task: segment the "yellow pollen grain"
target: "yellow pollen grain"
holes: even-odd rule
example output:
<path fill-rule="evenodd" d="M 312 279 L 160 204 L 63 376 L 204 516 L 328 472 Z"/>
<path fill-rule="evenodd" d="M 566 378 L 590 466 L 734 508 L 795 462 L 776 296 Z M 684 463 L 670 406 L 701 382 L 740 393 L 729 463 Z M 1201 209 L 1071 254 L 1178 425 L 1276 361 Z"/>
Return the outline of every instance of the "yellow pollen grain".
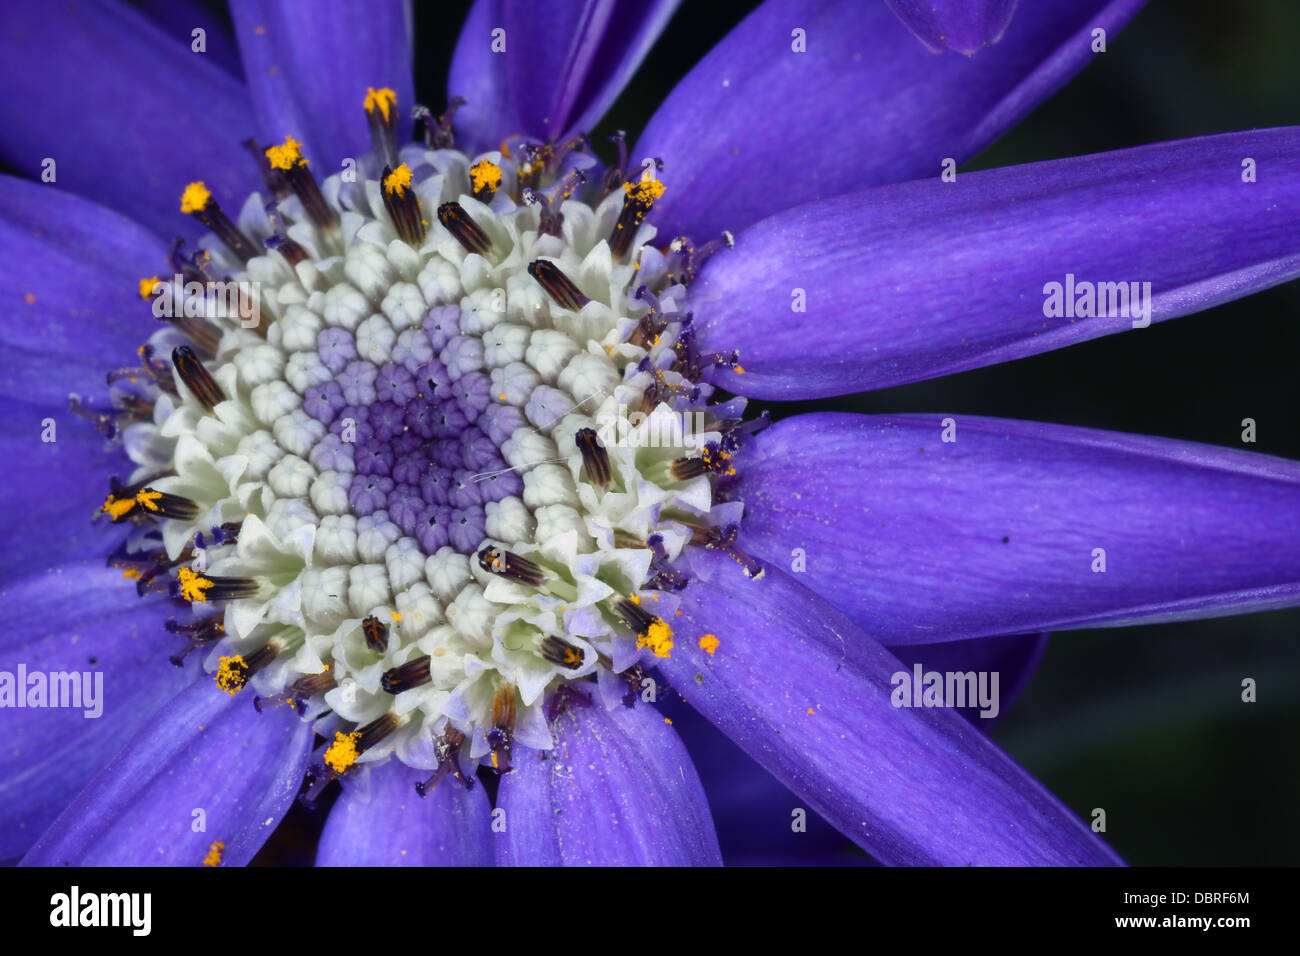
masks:
<path fill-rule="evenodd" d="M 203 861 L 203 865 L 209 867 L 216 867 L 221 864 L 223 852 L 225 846 L 224 842 L 217 840 L 211 844 Z"/>
<path fill-rule="evenodd" d="M 502 179 L 502 172 L 499 166 L 485 158 L 470 168 L 471 183 L 473 192 L 477 193 L 485 189 L 495 192 L 500 186 Z"/>
<path fill-rule="evenodd" d="M 665 188 L 662 182 L 647 175 L 637 182 L 624 183 L 623 188 L 628 197 L 637 204 L 650 205 L 664 194 Z"/>
<path fill-rule="evenodd" d="M 220 689 L 232 696 L 236 694 L 245 686 L 246 680 L 245 674 L 246 666 L 244 659 L 239 655 L 219 657 L 219 666 L 215 678 L 215 682 Z"/>
<path fill-rule="evenodd" d="M 360 736 L 359 730 L 348 734 L 336 731 L 334 740 L 326 751 L 323 758 L 325 763 L 336 773 L 341 774 L 354 764 L 359 757 L 359 753 L 356 744 Z"/>
<path fill-rule="evenodd" d="M 404 162 L 391 172 L 384 180 L 383 184 L 385 192 L 389 194 L 402 195 L 411 184 L 412 174 L 408 166 Z"/>
<path fill-rule="evenodd" d="M 397 97 L 395 91 L 388 87 L 377 89 L 368 86 L 364 103 L 364 107 L 367 114 L 373 114 L 376 109 L 380 111 L 386 124 L 390 120 L 390 110 L 396 106 Z"/>
<path fill-rule="evenodd" d="M 716 635 L 710 633 L 702 636 L 699 640 L 699 647 L 711 656 L 714 655 L 720 645 L 720 641 Z"/>
<path fill-rule="evenodd" d="M 811 707 L 807 709 L 806 713 L 809 715 L 815 715 L 815 709 Z"/>
<path fill-rule="evenodd" d="M 181 198 L 181 211 L 188 214 L 203 210 L 211 200 L 211 194 L 203 181 L 195 181 L 186 186 Z"/>
<path fill-rule="evenodd" d="M 299 164 L 306 165 L 307 161 L 302 155 L 300 142 L 287 135 L 284 144 L 276 146 L 272 146 L 264 151 L 273 168 L 287 172 Z"/>
<path fill-rule="evenodd" d="M 156 503 L 162 496 L 162 493 L 149 488 L 144 488 L 137 492 L 134 499 L 135 502 L 147 510 L 156 512 L 160 509 Z"/>
<path fill-rule="evenodd" d="M 26 293 L 24 297 L 24 301 L 29 305 L 35 303 L 36 299 L 35 295 L 31 293 Z"/>
<path fill-rule="evenodd" d="M 127 568 L 122 571 L 122 577 L 129 579 L 137 579 L 142 576 L 142 572 L 136 568 Z"/>
<path fill-rule="evenodd" d="M 153 276 L 140 279 L 138 288 L 141 299 L 147 300 L 152 297 L 155 286 L 161 283 L 161 278 L 157 276 Z"/>
<path fill-rule="evenodd" d="M 735 365 L 733 371 L 737 374 L 745 374 L 745 369 L 739 365 Z"/>
<path fill-rule="evenodd" d="M 671 726 L 673 722 L 671 718 L 665 717 L 664 720 L 665 724 L 669 725 Z"/>
<path fill-rule="evenodd" d="M 203 577 L 187 567 L 181 567 L 178 573 L 178 581 L 181 597 L 188 601 L 202 603 L 207 601 L 206 590 L 213 586 L 213 582 Z"/>
<path fill-rule="evenodd" d="M 654 617 L 646 632 L 638 638 L 638 648 L 650 648 L 657 658 L 669 658 L 674 645 L 672 628 L 660 618 Z"/>
<path fill-rule="evenodd" d="M 114 494 L 109 494 L 100 510 L 107 513 L 115 520 L 122 518 L 134 508 L 136 503 L 134 497 L 119 498 Z"/>

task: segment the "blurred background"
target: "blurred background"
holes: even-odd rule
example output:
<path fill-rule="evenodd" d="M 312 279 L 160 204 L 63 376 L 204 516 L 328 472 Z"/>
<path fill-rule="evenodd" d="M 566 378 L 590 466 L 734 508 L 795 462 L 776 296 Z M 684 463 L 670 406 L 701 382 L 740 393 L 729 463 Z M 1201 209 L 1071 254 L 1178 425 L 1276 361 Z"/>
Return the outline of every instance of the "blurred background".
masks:
<path fill-rule="evenodd" d="M 1107 810 L 1106 839 L 1133 865 L 1275 865 L 1300 863 L 1300 753 L 1296 746 L 1300 717 L 1300 610 L 1199 622 L 1055 634 L 1028 689 L 991 732 L 993 738 L 1086 820 L 1095 806 Z M 1211 311 L 1001 366 L 848 398 L 769 407 L 775 417 L 828 408 L 868 413 L 947 412 L 1030 419 L 1184 439 L 1240 448 L 1241 419 L 1257 420 L 1257 452 L 1300 459 L 1300 323 L 1300 283 L 1293 283 Z M 973 170 L 1118 149 L 1156 141 L 1300 122 L 1300 5 L 1293 0 L 1154 0 L 1073 82 L 963 170 Z M 815 819 L 805 835 L 789 834 L 790 809 L 799 802 L 707 728 L 676 714 L 713 799 L 729 862 L 865 862 L 862 854 Z M 597 151 L 611 158 L 607 135 L 620 127 L 633 139 L 674 83 L 756 4 L 688 0 L 591 140 Z M 448 100 L 443 78 L 468 2 L 416 3 L 417 96 L 438 113 Z M 311 814 L 297 807 L 257 862 L 306 862 L 326 805 Z M 1241 680 L 1249 676 L 1258 682 L 1258 703 L 1241 703 Z M 732 814 L 743 826 L 723 826 Z"/>

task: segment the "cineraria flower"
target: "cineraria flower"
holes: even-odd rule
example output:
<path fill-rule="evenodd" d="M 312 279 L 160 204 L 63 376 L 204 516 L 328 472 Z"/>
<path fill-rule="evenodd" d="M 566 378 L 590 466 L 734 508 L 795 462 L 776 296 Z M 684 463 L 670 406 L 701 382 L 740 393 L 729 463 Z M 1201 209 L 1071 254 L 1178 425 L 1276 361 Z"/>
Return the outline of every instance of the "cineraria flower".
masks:
<path fill-rule="evenodd" d="M 1093 830 L 952 709 L 896 707 L 891 680 L 910 644 L 954 641 L 976 653 L 995 636 L 1237 613 L 1300 604 L 1300 465 L 1187 442 L 956 415 L 746 417 L 746 400 L 836 396 L 997 363 L 1193 312 L 1293 278 L 1300 270 L 1300 134 L 1293 128 L 1236 133 L 980 173 L 948 175 L 1058 88 L 1139 8 L 1140 0 L 940 3 L 766 0 L 682 79 L 631 148 L 620 135 L 605 166 L 585 138 L 674 13 L 675 2 L 475 3 L 459 36 L 442 113 L 414 105 L 408 11 L 399 3 L 236 2 L 232 6 L 242 72 L 219 37 L 111 4 L 5 7 L 4 157 L 30 178 L 0 181 L 6 462 L 3 672 L 102 672 L 103 717 L 40 707 L 54 687 L 10 678 L 1 761 L 0 855 L 36 863 L 246 864 L 292 804 L 340 787 L 318 847 L 317 863 L 720 863 L 710 807 L 684 746 L 654 701 L 679 694 L 825 819 L 883 863 L 1119 863 Z M 1095 289 L 1133 281 L 1132 316 L 1096 308 Z"/>

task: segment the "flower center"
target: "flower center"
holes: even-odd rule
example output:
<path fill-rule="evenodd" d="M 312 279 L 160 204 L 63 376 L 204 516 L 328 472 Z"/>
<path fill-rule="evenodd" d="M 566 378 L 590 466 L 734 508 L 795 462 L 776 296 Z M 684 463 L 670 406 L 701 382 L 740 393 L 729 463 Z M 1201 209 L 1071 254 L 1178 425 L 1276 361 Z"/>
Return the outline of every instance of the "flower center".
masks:
<path fill-rule="evenodd" d="M 111 374 L 118 414 L 93 416 L 107 430 L 125 417 L 124 445 L 138 467 L 128 486 L 114 485 L 102 512 L 137 526 L 111 562 L 136 579 L 141 593 L 164 592 L 192 607 L 190 619 L 168 623 L 189 649 L 206 646 L 217 685 L 234 694 L 252 683 L 259 707 L 294 705 L 329 742 L 315 771 L 317 788 L 352 766 L 389 757 L 466 781 L 462 759 L 508 770 L 511 743 L 551 747 L 545 702 L 563 686 L 593 679 L 607 700 L 641 688 L 641 663 L 672 654 L 675 597 L 687 578 L 671 565 L 689 544 L 727 550 L 753 574 L 759 570 L 733 543 L 742 505 L 727 498 L 736 477 L 731 457 L 756 423 L 742 424 L 743 398 L 712 404 L 711 368 L 736 365 L 736 355 L 698 355 L 685 305 L 695 269 L 730 237 L 696 248 L 683 238 L 658 249 L 646 215 L 664 190 L 653 162 L 626 179 L 626 155 L 604 175 L 581 137 L 559 145 L 505 140 L 499 150 L 471 158 L 451 148 L 450 119 L 418 109 L 427 142 L 397 147 L 395 95 L 371 89 L 364 100 L 375 153 L 319 183 L 294 138 L 258 153 L 271 200 L 253 194 L 234 223 L 201 182 L 186 187 L 180 206 L 212 231 L 192 258 L 173 249 L 174 278 L 142 280 L 141 293 L 167 323 L 141 351 L 143 367 Z M 154 357 L 171 349 L 171 367 Z"/>

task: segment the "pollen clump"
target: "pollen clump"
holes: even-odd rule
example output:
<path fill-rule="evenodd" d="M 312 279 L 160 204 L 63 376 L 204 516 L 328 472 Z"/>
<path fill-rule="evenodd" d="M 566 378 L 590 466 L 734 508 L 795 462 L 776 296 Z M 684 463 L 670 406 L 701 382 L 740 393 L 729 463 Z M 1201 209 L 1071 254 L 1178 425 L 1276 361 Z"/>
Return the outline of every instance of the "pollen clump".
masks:
<path fill-rule="evenodd" d="M 101 507 L 101 511 L 108 513 L 113 520 L 117 521 L 131 512 L 135 505 L 135 499 L 131 497 L 121 498 L 114 493 L 110 493 Z"/>
<path fill-rule="evenodd" d="M 149 511 L 158 511 L 159 509 L 156 503 L 162 496 L 162 493 L 152 489 L 144 488 L 137 492 L 134 498 L 134 502 Z"/>
<path fill-rule="evenodd" d="M 484 190 L 488 190 L 494 192 L 500 187 L 502 179 L 501 168 L 487 159 L 483 159 L 470 169 L 471 184 L 473 192 L 477 193 Z"/>
<path fill-rule="evenodd" d="M 181 597 L 190 602 L 207 602 L 206 591 L 213 586 L 213 581 L 203 577 L 187 567 L 181 567 L 178 572 L 178 580 Z"/>
<path fill-rule="evenodd" d="M 720 641 L 716 635 L 710 633 L 702 636 L 699 641 L 699 647 L 712 657 L 720 645 Z"/>
<path fill-rule="evenodd" d="M 306 165 L 307 161 L 302 155 L 300 142 L 294 140 L 292 136 L 286 136 L 284 144 L 267 148 L 265 153 L 273 168 L 278 170 L 287 171 L 300 164 Z"/>
<path fill-rule="evenodd" d="M 659 617 L 654 617 L 647 630 L 638 640 L 638 648 L 650 648 L 657 658 L 669 658 L 674 645 L 672 628 Z"/>
<path fill-rule="evenodd" d="M 384 180 L 383 184 L 385 192 L 390 195 L 403 195 L 412 182 L 412 174 L 409 167 L 404 163 L 395 168 Z"/>
<path fill-rule="evenodd" d="M 364 104 L 364 108 L 368 114 L 373 114 L 376 109 L 380 111 L 385 122 L 389 122 L 390 112 L 396 105 L 397 98 L 395 91 L 388 87 L 377 89 L 368 86 Z"/>
<path fill-rule="evenodd" d="M 162 282 L 161 278 L 157 276 L 153 276 L 140 279 L 138 288 L 141 299 L 147 300 L 152 297 L 154 287 Z"/>
<path fill-rule="evenodd" d="M 354 764 L 359 757 L 359 753 L 356 744 L 360 736 L 359 730 L 348 734 L 336 731 L 334 740 L 324 754 L 324 762 L 336 773 L 341 774 Z"/>
<path fill-rule="evenodd" d="M 223 853 L 225 846 L 224 842 L 217 840 L 211 844 L 203 861 L 203 865 L 209 867 L 216 867 L 221 864 Z"/>
<path fill-rule="evenodd" d="M 211 194 L 203 181 L 195 181 L 186 186 L 181 198 L 181 212 L 189 214 L 200 211 L 205 208 L 211 199 Z"/>
<path fill-rule="evenodd" d="M 646 176 L 635 182 L 627 182 L 623 184 L 623 189 L 630 199 L 640 205 L 650 206 L 665 193 L 665 185 L 654 177 Z"/>
<path fill-rule="evenodd" d="M 215 678 L 215 682 L 220 689 L 232 696 L 238 693 L 245 685 L 247 681 L 247 664 L 241 655 L 219 657 L 219 665 Z"/>

